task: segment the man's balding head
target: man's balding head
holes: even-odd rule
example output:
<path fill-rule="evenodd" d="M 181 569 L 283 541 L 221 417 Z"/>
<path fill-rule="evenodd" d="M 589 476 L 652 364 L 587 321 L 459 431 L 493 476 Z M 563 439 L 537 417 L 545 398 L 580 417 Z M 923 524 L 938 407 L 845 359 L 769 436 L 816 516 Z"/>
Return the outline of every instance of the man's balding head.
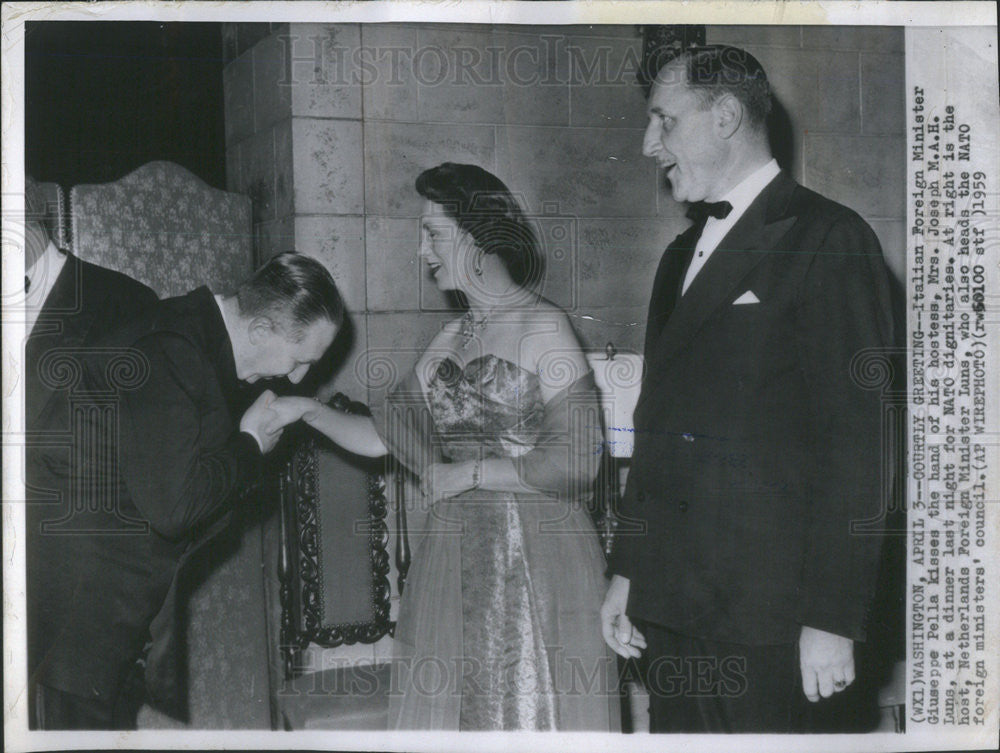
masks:
<path fill-rule="evenodd" d="M 688 50 L 661 68 L 651 88 L 647 104 L 649 119 L 643 142 L 643 154 L 657 160 L 670 184 L 675 201 L 718 201 L 745 176 L 771 159 L 767 136 L 766 120 L 770 109 L 770 91 L 763 69 L 750 54 L 732 47 L 714 46 Z"/>
<path fill-rule="evenodd" d="M 659 70 L 656 81 L 680 79 L 699 99 L 703 108 L 708 108 L 721 97 L 731 95 L 741 103 L 749 126 L 763 132 L 771 109 L 771 92 L 766 74 L 759 62 L 747 51 L 723 44 L 690 48 Z"/>

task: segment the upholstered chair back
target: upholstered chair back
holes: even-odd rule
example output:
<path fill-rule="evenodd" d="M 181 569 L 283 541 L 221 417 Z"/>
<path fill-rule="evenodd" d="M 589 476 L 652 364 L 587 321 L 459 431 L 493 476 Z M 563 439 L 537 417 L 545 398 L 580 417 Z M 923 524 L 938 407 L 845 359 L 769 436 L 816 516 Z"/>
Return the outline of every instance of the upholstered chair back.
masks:
<path fill-rule="evenodd" d="M 179 164 L 154 160 L 115 181 L 102 184 L 84 184 L 73 187 L 70 194 L 70 212 L 72 228 L 72 250 L 78 257 L 122 272 L 148 285 L 162 297 L 179 295 L 206 284 L 215 292 L 228 293 L 252 272 L 254 266 L 250 199 L 246 196 L 212 188 Z"/>

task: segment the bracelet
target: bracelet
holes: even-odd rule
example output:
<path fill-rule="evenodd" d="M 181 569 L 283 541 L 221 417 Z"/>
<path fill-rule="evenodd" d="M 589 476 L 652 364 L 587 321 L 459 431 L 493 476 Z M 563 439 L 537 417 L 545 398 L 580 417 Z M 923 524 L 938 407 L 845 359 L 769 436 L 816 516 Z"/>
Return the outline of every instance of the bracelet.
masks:
<path fill-rule="evenodd" d="M 474 462 L 472 473 L 472 489 L 476 489 L 479 487 L 481 480 L 480 472 L 481 470 L 481 459 L 477 458 Z"/>

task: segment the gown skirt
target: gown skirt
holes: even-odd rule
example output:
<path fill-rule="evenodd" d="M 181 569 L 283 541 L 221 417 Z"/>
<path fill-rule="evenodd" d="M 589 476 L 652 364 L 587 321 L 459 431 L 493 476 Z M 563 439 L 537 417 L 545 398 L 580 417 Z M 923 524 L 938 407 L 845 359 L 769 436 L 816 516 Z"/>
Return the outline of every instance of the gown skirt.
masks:
<path fill-rule="evenodd" d="M 620 727 L 617 660 L 602 640 L 599 611 L 607 587 L 604 559 L 587 506 L 601 453 L 601 417 L 593 375 L 588 373 L 543 404 L 538 376 L 507 360 L 488 354 L 462 367 L 446 358 L 423 383 L 412 371 L 388 397 L 378 428 L 392 454 L 418 476 L 428 472 L 432 463 L 510 457 L 524 485 L 524 492 L 471 491 L 433 503 L 415 551 L 400 605 L 394 642 L 389 718 L 389 729 L 617 731 Z"/>

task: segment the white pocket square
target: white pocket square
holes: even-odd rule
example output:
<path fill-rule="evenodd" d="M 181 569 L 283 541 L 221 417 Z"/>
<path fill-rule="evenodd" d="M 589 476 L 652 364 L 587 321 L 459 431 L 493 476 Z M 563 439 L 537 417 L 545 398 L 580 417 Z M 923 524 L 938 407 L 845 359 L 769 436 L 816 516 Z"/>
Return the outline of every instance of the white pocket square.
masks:
<path fill-rule="evenodd" d="M 748 290 L 736 299 L 732 304 L 735 305 L 755 304 L 761 302 L 752 291 Z"/>

